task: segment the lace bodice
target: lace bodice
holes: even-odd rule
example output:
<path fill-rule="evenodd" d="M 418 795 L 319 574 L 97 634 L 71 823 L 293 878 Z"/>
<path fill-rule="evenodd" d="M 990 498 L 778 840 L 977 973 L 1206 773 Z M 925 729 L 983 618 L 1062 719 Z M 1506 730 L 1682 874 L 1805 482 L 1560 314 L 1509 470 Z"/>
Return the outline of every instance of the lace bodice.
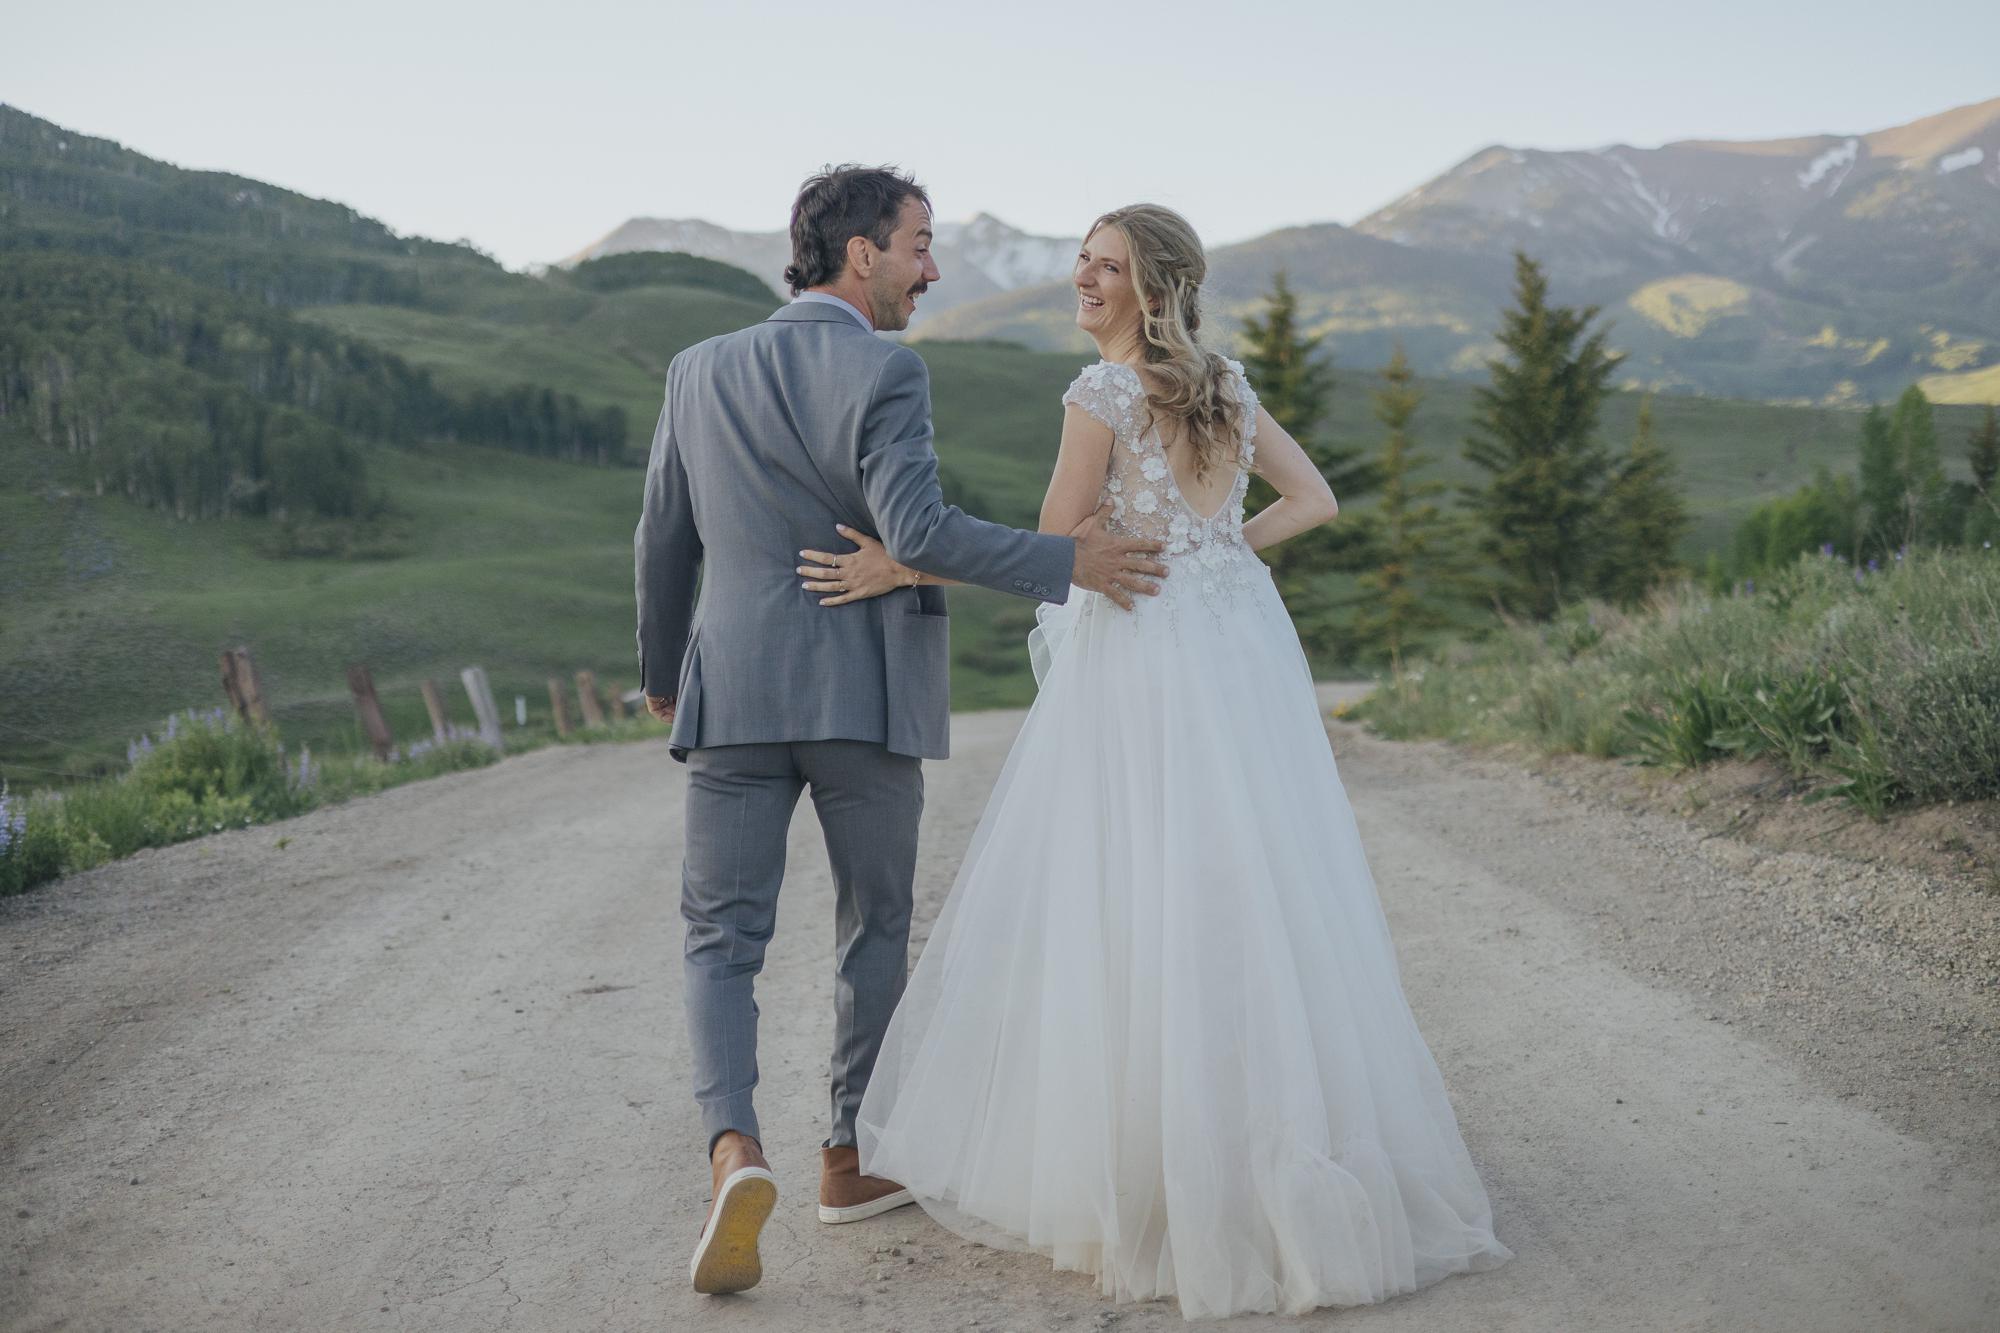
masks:
<path fill-rule="evenodd" d="M 1167 458 L 1157 425 L 1148 422 L 1144 388 L 1137 371 L 1121 363 L 1100 360 L 1080 373 L 1065 392 L 1061 401 L 1079 405 L 1113 430 L 1115 439 L 1098 503 L 1112 506 L 1107 529 L 1164 544 L 1163 559 L 1171 571 L 1158 598 L 1140 598 L 1141 602 L 1179 603 L 1190 590 L 1216 604 L 1244 579 L 1268 572 L 1242 538 L 1243 509 L 1254 452 L 1256 398 L 1238 361 L 1228 360 L 1236 393 L 1244 408 L 1236 479 L 1215 512 L 1204 517 L 1182 494 Z"/>

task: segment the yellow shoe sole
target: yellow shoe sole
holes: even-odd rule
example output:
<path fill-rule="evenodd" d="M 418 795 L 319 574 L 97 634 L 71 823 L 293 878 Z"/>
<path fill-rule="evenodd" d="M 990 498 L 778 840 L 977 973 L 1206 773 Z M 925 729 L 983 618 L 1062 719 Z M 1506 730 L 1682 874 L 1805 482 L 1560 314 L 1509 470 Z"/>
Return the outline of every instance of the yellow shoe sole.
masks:
<path fill-rule="evenodd" d="M 712 1215 L 691 1260 L 690 1271 L 695 1291 L 705 1294 L 733 1293 L 748 1289 L 760 1282 L 762 1273 L 758 1245 L 759 1232 L 774 1208 L 777 1196 L 775 1177 L 766 1168 L 742 1167 L 726 1178 L 718 1194 Z"/>

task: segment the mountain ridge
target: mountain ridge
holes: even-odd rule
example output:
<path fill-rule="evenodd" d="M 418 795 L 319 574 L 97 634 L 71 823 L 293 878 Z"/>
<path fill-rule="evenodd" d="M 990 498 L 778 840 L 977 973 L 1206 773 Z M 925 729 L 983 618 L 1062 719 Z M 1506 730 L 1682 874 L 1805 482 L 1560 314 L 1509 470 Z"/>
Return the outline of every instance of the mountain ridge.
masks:
<path fill-rule="evenodd" d="M 2000 96 L 1872 131 L 1753 140 L 1677 139 L 1649 149 L 1622 143 L 1561 150 L 1489 144 L 1353 222 L 1292 226 L 1210 250 L 1212 332 L 1229 343 L 1279 267 L 1288 269 L 1308 323 L 1339 364 L 1379 365 L 1401 338 L 1420 373 L 1469 378 L 1483 375 L 1517 247 L 1544 263 L 1556 300 L 1599 305 L 1626 360 L 1625 387 L 1832 405 L 1890 396 L 1915 379 L 1944 400 L 1990 401 L 2000 377 Z M 1026 235 L 989 214 L 940 227 L 939 262 L 946 272 L 910 333 L 921 340 L 1004 338 L 1047 350 L 1084 351 L 1058 238 L 1046 237 L 1043 265 L 1005 273 L 946 247 L 947 229 L 988 221 L 1018 238 Z M 769 247 L 762 268 L 781 270 L 790 249 L 783 232 L 737 233 Z"/>
<path fill-rule="evenodd" d="M 989 213 L 980 212 L 967 219 L 937 223 L 933 248 L 944 278 L 930 290 L 912 323 L 913 331 L 939 313 L 1067 274 L 1080 239 L 1039 236 L 1018 229 Z M 789 290 L 782 275 L 791 258 L 789 234 L 784 230 L 738 231 L 697 218 L 633 217 L 590 244 L 558 260 L 552 267 L 568 268 L 585 261 L 637 250 L 672 250 L 735 265 L 761 277 L 781 293 Z"/>

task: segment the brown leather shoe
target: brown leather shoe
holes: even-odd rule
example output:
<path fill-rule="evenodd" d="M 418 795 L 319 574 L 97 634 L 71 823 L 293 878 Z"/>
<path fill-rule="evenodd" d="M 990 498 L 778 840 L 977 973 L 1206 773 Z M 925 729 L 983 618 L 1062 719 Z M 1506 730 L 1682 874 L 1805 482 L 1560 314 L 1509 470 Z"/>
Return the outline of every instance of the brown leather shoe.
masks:
<path fill-rule="evenodd" d="M 761 1281 L 761 1261 L 757 1247 L 759 1233 L 775 1204 L 777 1195 L 775 1179 L 756 1140 L 731 1130 L 718 1138 L 712 1158 L 713 1193 L 711 1207 L 689 1267 L 696 1292 L 715 1294 L 743 1291 Z"/>
<path fill-rule="evenodd" d="M 819 1218 L 824 1223 L 835 1224 L 858 1221 L 916 1201 L 909 1190 L 893 1181 L 859 1173 L 858 1148 L 853 1146 L 822 1147 Z"/>

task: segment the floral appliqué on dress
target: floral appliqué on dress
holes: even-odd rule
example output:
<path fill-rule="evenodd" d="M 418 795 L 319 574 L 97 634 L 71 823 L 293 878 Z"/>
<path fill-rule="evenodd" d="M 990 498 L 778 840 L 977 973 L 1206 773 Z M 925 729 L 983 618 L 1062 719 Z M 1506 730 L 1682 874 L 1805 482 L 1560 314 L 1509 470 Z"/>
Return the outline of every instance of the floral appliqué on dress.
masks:
<path fill-rule="evenodd" d="M 1079 405 L 1113 431 L 1115 439 L 1099 501 L 1112 507 L 1106 528 L 1137 539 L 1161 542 L 1169 571 L 1157 596 L 1135 598 L 1135 611 L 1157 603 L 1177 624 L 1180 607 L 1195 596 L 1217 614 L 1254 579 L 1270 579 L 1269 569 L 1249 548 L 1242 535 L 1243 509 L 1253 457 L 1257 400 L 1238 361 L 1227 360 L 1243 414 L 1237 478 L 1215 513 L 1205 519 L 1183 496 L 1175 480 L 1156 424 L 1148 423 L 1144 387 L 1135 368 L 1102 360 L 1082 371 L 1063 394 L 1062 401 Z"/>

